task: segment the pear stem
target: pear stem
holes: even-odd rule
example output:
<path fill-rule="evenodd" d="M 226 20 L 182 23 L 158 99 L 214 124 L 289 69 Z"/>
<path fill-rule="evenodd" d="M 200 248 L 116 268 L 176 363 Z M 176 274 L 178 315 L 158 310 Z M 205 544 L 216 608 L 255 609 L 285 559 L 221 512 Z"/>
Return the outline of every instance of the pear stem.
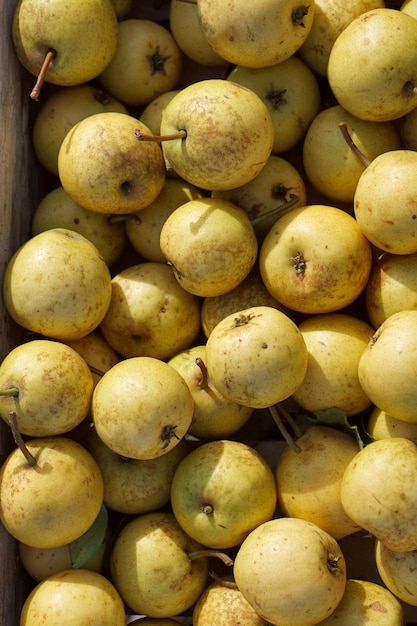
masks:
<path fill-rule="evenodd" d="M 32 99 L 37 101 L 39 97 L 43 84 L 45 81 L 45 77 L 50 64 L 56 55 L 56 50 L 50 49 L 46 54 L 35 84 L 30 94 L 30 96 Z"/>
<path fill-rule="evenodd" d="M 286 408 L 283 403 L 277 403 L 276 407 L 279 407 L 280 412 L 291 426 L 294 432 L 296 437 L 299 438 L 303 434 L 302 431 L 295 420 Z"/>
<path fill-rule="evenodd" d="M 202 377 L 199 382 L 198 385 L 201 389 L 206 389 L 209 385 L 207 368 L 202 358 L 200 357 L 196 357 L 195 361 L 196 365 L 200 368 L 202 375 Z"/>
<path fill-rule="evenodd" d="M 37 460 L 31 453 L 25 444 L 19 429 L 17 421 L 17 417 L 16 412 L 9 412 L 9 422 L 12 432 L 14 440 L 17 445 L 24 455 L 27 461 L 28 465 L 33 467 L 37 464 Z"/>
<path fill-rule="evenodd" d="M 151 135 L 142 133 L 139 129 L 135 129 L 135 134 L 138 139 L 142 141 L 151 141 L 158 142 L 169 141 L 177 139 L 181 139 L 186 138 L 187 134 L 186 130 L 181 130 L 177 132 L 171 134 L 163 135 Z"/>
<path fill-rule="evenodd" d="M 214 570 L 210 570 L 209 573 L 210 577 L 217 583 L 225 587 L 233 589 L 237 589 L 237 585 L 234 581 L 230 580 L 226 580 L 220 576 L 215 573 Z"/>
<path fill-rule="evenodd" d="M 226 554 L 222 552 L 216 550 L 204 549 L 193 552 L 187 554 L 191 561 L 196 559 L 203 558 L 212 557 L 220 559 L 225 565 L 231 567 L 234 563 L 232 559 Z"/>
<path fill-rule="evenodd" d="M 104 376 L 104 372 L 101 370 L 89 364 L 88 366 L 91 372 L 96 375 L 100 377 Z"/>
<path fill-rule="evenodd" d="M 11 388 L 0 390 L 0 396 L 5 396 L 18 397 L 19 393 L 19 389 L 15 387 L 11 387 Z"/>
<path fill-rule="evenodd" d="M 288 445 L 297 453 L 301 453 L 301 449 L 296 443 L 284 425 L 278 412 L 276 404 L 269 407 L 269 410 L 277 426 Z"/>
<path fill-rule="evenodd" d="M 292 208 L 294 206 L 299 202 L 299 197 L 294 194 L 290 194 L 290 200 L 284 203 L 265 213 L 259 215 L 251 220 L 252 227 L 266 219 L 278 213 L 281 214 Z"/>
<path fill-rule="evenodd" d="M 357 146 L 354 142 L 348 130 L 346 122 L 340 122 L 338 125 L 339 129 L 340 129 L 345 140 L 348 145 L 354 153 L 359 159 L 365 167 L 368 167 L 371 161 Z"/>

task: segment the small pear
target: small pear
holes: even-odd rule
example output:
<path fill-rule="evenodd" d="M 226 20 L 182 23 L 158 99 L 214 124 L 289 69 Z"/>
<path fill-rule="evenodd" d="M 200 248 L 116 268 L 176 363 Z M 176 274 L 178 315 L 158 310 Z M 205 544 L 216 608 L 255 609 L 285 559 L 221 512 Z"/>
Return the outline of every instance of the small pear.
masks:
<path fill-rule="evenodd" d="M 208 586 L 197 601 L 193 609 L 193 626 L 224 626 L 261 626 L 267 626 L 267 622 L 260 616 L 246 600 L 236 585 L 230 585 L 230 577 L 227 577 L 219 582 L 215 581 Z"/>
<path fill-rule="evenodd" d="M 412 441 L 417 444 L 417 419 L 413 422 L 404 422 L 393 417 L 377 407 L 374 407 L 369 415 L 369 416 L 366 426 L 366 431 L 373 439 L 377 440 L 389 437 L 404 437 Z"/>
<path fill-rule="evenodd" d="M 417 606 L 417 550 L 405 551 L 394 551 L 390 549 L 380 540 L 376 540 L 375 545 L 375 560 L 378 572 L 384 584 L 390 591 L 397 598 L 411 606 Z"/>

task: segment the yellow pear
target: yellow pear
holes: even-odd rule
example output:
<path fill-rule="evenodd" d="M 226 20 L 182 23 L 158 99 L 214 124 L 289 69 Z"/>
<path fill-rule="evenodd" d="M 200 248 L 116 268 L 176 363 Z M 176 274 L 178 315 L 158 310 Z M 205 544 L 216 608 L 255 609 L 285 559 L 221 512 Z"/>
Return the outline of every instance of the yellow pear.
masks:
<path fill-rule="evenodd" d="M 376 540 L 375 545 L 375 560 L 378 572 L 384 584 L 392 593 L 397 598 L 411 606 L 417 606 L 417 550 L 405 551 L 394 551 L 388 548 L 383 542 Z"/>
<path fill-rule="evenodd" d="M 308 360 L 307 371 L 302 383 L 294 393 L 293 398 L 300 406 L 309 411 L 323 410 L 334 407 L 339 408 L 348 416 L 357 414 L 370 407 L 371 401 L 360 385 L 358 374 L 358 367 L 359 361 L 375 330 L 368 323 L 352 315 L 336 312 L 307 317 L 298 325 L 307 347 L 308 353 Z"/>
<path fill-rule="evenodd" d="M 404 437 L 391 437 L 372 442 L 359 451 L 346 468 L 342 479 L 341 490 L 341 501 L 346 514 L 363 529 L 372 534 L 391 550 L 403 552 L 417 549 L 417 528 L 415 522 L 417 511 L 417 500 L 414 487 L 417 475 L 417 445 Z"/>
<path fill-rule="evenodd" d="M 348 579 L 346 582 L 346 587 L 344 595 L 341 601 L 333 613 L 319 624 L 323 626 L 364 626 L 403 626 L 404 622 L 404 610 L 398 599 L 387 589 L 382 585 L 372 581 L 357 579 Z"/>
<path fill-rule="evenodd" d="M 393 417 L 377 407 L 374 407 L 369 416 L 366 426 L 366 430 L 373 439 L 377 440 L 389 437 L 404 437 L 412 441 L 417 444 L 417 419 L 413 422 L 404 422 Z"/>
<path fill-rule="evenodd" d="M 114 365 L 121 360 L 120 355 L 110 347 L 103 337 L 99 330 L 95 330 L 84 337 L 77 339 L 64 342 L 79 354 L 92 369 L 94 386 L 98 383 L 103 373 L 107 371 Z"/>
<path fill-rule="evenodd" d="M 314 626 L 322 621 L 335 610 L 343 597 L 346 585 L 346 566 L 343 554 L 337 541 L 325 531 L 313 523 L 296 518 L 280 517 L 261 524 L 251 532 L 238 549 L 234 564 L 234 577 L 239 590 L 259 615 L 268 622 L 282 626 Z"/>
<path fill-rule="evenodd" d="M 358 444 L 354 437 L 335 428 L 319 425 L 312 425 L 296 441 L 300 451 L 296 451 L 290 447 L 285 448 L 278 460 L 275 470 L 278 499 L 281 509 L 286 516 L 300 518 L 314 523 L 338 540 L 361 529 L 346 514 L 341 503 L 341 484 L 344 471 L 359 449 Z"/>
<path fill-rule="evenodd" d="M 75 623 L 79 626 L 89 626 L 94 623 L 103 626 L 125 626 L 126 620 L 125 608 L 121 597 L 113 585 L 106 577 L 99 573 L 85 569 L 69 569 L 52 575 L 39 583 L 31 592 L 24 603 L 20 618 L 20 626 L 41 626 L 47 623 L 59 624 L 63 626 L 70 626 Z"/>
<path fill-rule="evenodd" d="M 198 599 L 193 609 L 193 626 L 214 626 L 237 626 L 267 626 L 267 622 L 258 614 L 246 600 L 238 588 L 227 585 L 231 577 L 227 577 L 219 582 L 215 581 L 208 586 Z"/>

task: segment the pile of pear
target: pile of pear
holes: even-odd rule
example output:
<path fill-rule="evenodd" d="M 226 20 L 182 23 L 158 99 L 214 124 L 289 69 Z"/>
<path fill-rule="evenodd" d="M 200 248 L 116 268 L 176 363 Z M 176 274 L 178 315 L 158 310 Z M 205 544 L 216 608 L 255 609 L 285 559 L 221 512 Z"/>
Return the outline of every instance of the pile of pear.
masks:
<path fill-rule="evenodd" d="M 211 0 L 174 0 L 156 5 L 126 0 L 18 0 L 12 27 L 14 50 L 25 71 L 33 75 L 33 123 L 28 137 L 48 188 L 30 212 L 31 235 L 8 260 L 2 282 L 3 306 L 24 337 L 0 362 L 0 416 L 10 429 L 13 448 L 0 467 L 0 521 L 17 543 L 18 556 L 30 588 L 20 615 L 20 626 L 155 625 L 231 626 L 402 625 L 417 605 L 417 412 L 417 2 L 299 0 L 222 3 Z"/>

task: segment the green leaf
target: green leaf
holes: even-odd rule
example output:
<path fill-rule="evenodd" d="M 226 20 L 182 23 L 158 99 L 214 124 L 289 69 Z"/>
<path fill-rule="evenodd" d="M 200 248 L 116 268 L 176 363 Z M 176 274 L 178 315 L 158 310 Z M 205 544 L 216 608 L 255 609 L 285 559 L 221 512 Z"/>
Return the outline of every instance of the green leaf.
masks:
<path fill-rule="evenodd" d="M 104 504 L 103 504 L 97 517 L 88 530 L 78 538 L 69 544 L 72 567 L 76 569 L 80 568 L 89 560 L 102 544 L 104 540 L 108 523 L 108 513 Z"/>
<path fill-rule="evenodd" d="M 334 407 L 324 410 L 318 410 L 313 412 L 313 416 L 308 417 L 309 421 L 317 425 L 318 424 L 325 425 L 337 428 L 356 438 L 360 449 L 373 442 L 373 440 L 362 426 L 362 429 L 358 425 L 350 423 L 345 413 L 339 408 Z"/>

